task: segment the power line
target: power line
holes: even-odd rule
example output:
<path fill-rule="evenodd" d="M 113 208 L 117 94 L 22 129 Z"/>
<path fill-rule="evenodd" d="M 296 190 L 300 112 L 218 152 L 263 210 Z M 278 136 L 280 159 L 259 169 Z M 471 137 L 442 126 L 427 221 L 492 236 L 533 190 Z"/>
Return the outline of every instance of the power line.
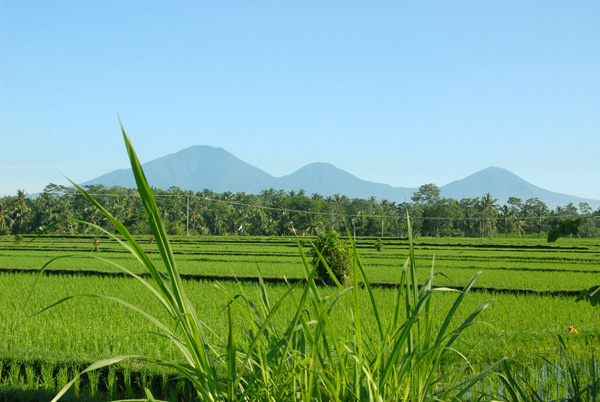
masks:
<path fill-rule="evenodd" d="M 253 204 L 249 204 L 237 201 L 216 199 L 204 196 L 177 194 L 155 194 L 154 198 L 180 198 L 197 199 L 212 202 L 219 202 L 224 204 L 244 207 L 252 209 L 260 209 L 288 213 L 296 213 L 310 215 L 331 217 L 354 218 L 395 219 L 405 221 L 406 217 L 398 215 L 350 214 L 341 214 L 333 212 L 323 212 L 299 210 L 261 205 Z M 508 220 L 513 223 L 525 220 L 556 219 L 590 218 L 598 221 L 599 216 L 589 214 L 581 215 L 570 214 L 568 215 L 523 216 L 510 215 L 512 216 L 498 215 L 491 217 L 469 217 L 461 216 L 457 217 L 435 216 L 410 216 L 411 220 L 459 221 Z M 91 196 L 96 197 L 132 197 L 139 198 L 139 194 L 116 194 L 92 193 Z M 65 194 L 63 195 L 78 196 L 83 196 L 80 193 Z"/>

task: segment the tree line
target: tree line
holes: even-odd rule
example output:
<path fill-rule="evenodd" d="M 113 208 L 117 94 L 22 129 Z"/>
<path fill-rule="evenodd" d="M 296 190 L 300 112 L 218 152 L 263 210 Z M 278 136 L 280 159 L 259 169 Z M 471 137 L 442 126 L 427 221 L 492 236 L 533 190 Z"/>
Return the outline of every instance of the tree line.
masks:
<path fill-rule="evenodd" d="M 420 187 L 409 202 L 397 203 L 386 200 L 350 198 L 339 194 L 325 197 L 318 194 L 307 195 L 304 191 L 264 190 L 259 194 L 233 193 L 229 192 L 217 193 L 206 189 L 200 192 L 186 191 L 174 186 L 166 190 L 154 189 L 154 193 L 168 232 L 173 235 L 301 235 L 317 235 L 331 230 L 345 232 L 346 226 L 354 236 L 403 237 L 407 235 L 406 212 L 410 216 L 414 235 L 438 237 L 492 237 L 498 235 L 538 235 L 556 227 L 565 219 L 582 218 L 578 235 L 584 237 L 600 237 L 600 208 L 594 211 L 587 203 L 571 204 L 550 210 L 544 202 L 536 198 L 524 200 L 511 196 L 503 206 L 488 193 L 476 198 L 453 199 L 441 197 L 441 190 L 434 184 L 427 184 Z M 98 232 L 95 228 L 70 220 L 75 218 L 111 229 L 107 219 L 74 188 L 50 183 L 38 197 L 27 197 L 24 191 L 19 190 L 15 196 L 5 196 L 0 199 L 0 235 L 18 235 L 39 233 L 42 229 L 57 221 L 62 221 L 50 229 L 51 233 L 81 234 Z M 149 234 L 150 230 L 136 190 L 116 186 L 108 188 L 102 185 L 83 186 L 109 211 L 134 234 Z"/>

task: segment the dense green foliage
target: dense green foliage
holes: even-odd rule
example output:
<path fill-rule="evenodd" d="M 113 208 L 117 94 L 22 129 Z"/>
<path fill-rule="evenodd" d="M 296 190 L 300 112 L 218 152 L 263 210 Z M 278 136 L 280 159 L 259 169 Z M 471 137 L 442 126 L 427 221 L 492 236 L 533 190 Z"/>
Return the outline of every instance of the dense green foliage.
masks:
<path fill-rule="evenodd" d="M 550 230 L 547 235 L 547 239 L 549 243 L 557 241 L 560 237 L 577 236 L 578 232 L 578 228 L 581 223 L 581 219 L 570 220 L 568 219 L 559 224 L 558 228 Z"/>
<path fill-rule="evenodd" d="M 165 190 L 153 189 L 161 216 L 170 235 L 188 234 L 194 235 L 269 235 L 290 236 L 295 233 L 301 236 L 321 234 L 331 230 L 345 232 L 346 225 L 355 236 L 367 236 L 390 237 L 407 235 L 406 208 L 410 212 L 414 236 L 436 236 L 491 237 L 497 235 L 523 236 L 544 233 L 566 219 L 580 218 L 579 237 L 600 237 L 600 209 L 593 211 L 588 204 L 582 203 L 577 207 L 571 204 L 551 210 L 538 199 L 523 200 L 511 197 L 506 205 L 501 205 L 488 193 L 478 198 L 457 200 L 440 197 L 439 189 L 432 184 L 422 186 L 410 202 L 397 204 L 386 200 L 366 199 L 352 199 L 339 195 L 324 197 L 317 194 L 307 195 L 302 191 L 290 192 L 267 190 L 258 195 L 239 193 L 217 193 L 207 190 L 200 192 L 184 191 L 175 187 Z M 0 199 L 0 234 L 14 234 L 37 233 L 40 229 L 59 219 L 74 217 L 110 228 L 110 222 L 91 205 L 73 188 L 51 184 L 36 198 L 30 198 L 20 190 L 16 196 L 6 196 Z M 92 194 L 121 222 L 134 234 L 149 234 L 150 230 L 137 191 L 118 187 L 106 188 L 100 184 L 84 187 Z M 53 228 L 56 233 L 86 233 L 91 229 L 87 226 L 67 221 Z"/>
<path fill-rule="evenodd" d="M 312 259 L 312 264 L 316 269 L 317 278 L 326 284 L 333 285 L 336 281 L 342 284 L 348 283 L 352 269 L 352 250 L 348 244 L 341 238 L 339 233 L 335 232 L 329 232 L 320 236 L 314 240 L 314 247 L 310 252 Z"/>

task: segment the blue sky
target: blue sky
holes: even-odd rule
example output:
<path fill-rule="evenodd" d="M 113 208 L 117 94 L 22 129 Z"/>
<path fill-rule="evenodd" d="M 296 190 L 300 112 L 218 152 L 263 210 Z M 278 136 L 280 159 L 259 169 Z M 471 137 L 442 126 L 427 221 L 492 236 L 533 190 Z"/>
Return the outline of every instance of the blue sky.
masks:
<path fill-rule="evenodd" d="M 407 2 L 389 1 L 93 1 L 0 1 L 0 195 L 13 195 L 18 188 L 34 194 L 50 183 L 67 184 L 63 174 L 80 183 L 128 165 L 119 127 L 118 112 L 143 163 L 196 144 L 220 147 L 275 176 L 284 176 L 311 162 L 328 162 L 365 180 L 413 188 L 429 182 L 441 186 L 490 166 L 502 167 L 547 190 L 600 200 L 600 3 L 596 1 L 562 2 L 452 1 Z"/>

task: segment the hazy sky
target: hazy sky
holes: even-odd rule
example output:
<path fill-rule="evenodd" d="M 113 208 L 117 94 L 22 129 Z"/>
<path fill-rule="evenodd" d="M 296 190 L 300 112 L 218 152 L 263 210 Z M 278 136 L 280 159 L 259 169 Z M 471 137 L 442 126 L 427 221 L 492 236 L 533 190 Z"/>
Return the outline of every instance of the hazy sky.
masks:
<path fill-rule="evenodd" d="M 600 2 L 596 1 L 410 1 L 155 1 L 0 1 L 0 195 L 14 195 L 19 188 L 34 194 L 50 183 L 67 184 L 63 174 L 80 183 L 128 165 L 117 119 L 118 112 L 143 163 L 196 144 L 220 147 L 275 176 L 287 175 L 311 162 L 329 162 L 365 180 L 413 188 L 429 182 L 441 186 L 490 166 L 502 167 L 547 190 L 600 200 Z"/>

